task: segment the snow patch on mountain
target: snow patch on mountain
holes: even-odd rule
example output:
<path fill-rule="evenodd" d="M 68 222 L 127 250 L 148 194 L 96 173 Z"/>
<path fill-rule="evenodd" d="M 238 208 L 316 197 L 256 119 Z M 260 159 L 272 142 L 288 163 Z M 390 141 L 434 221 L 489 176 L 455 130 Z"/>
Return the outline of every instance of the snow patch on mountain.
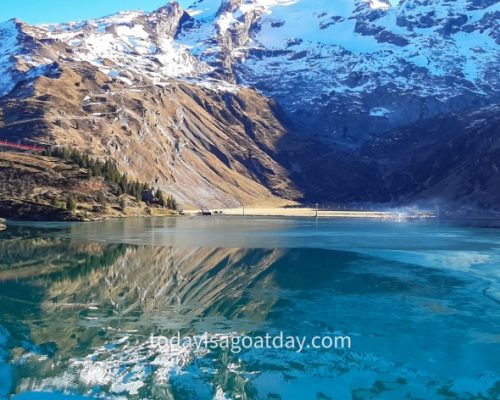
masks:
<path fill-rule="evenodd" d="M 285 6 L 274 7 L 269 15 L 264 16 L 260 22 L 260 30 L 254 37 L 256 46 L 268 49 L 286 49 L 292 40 L 297 39 L 301 40 L 300 48 L 305 50 L 309 49 L 314 51 L 314 47 L 335 45 L 343 47 L 354 53 L 365 52 L 372 52 L 378 50 L 378 43 L 373 37 L 365 36 L 355 32 L 356 21 L 350 17 L 354 11 L 354 3 L 350 0 L 340 0 L 333 3 L 327 0 L 319 0 L 312 4 L 300 0 Z M 330 25 L 329 21 L 337 21 Z"/>
<path fill-rule="evenodd" d="M 17 37 L 18 33 L 13 20 L 10 20 L 0 24 L 0 97 L 11 91 L 15 83 L 12 78 L 10 72 L 15 65 L 15 61 L 13 61 L 14 55 L 18 49 L 17 42 Z"/>
<path fill-rule="evenodd" d="M 25 80 L 34 79 L 43 75 L 52 75 L 56 73 L 58 69 L 56 64 L 50 59 L 35 52 L 28 51 L 24 46 L 23 40 L 29 42 L 29 39 L 23 31 L 23 25 L 19 20 L 12 19 L 0 24 L 0 97 L 10 93 L 19 82 Z M 38 43 L 29 43 L 28 45 L 37 49 Z"/>
<path fill-rule="evenodd" d="M 197 17 L 199 19 L 207 19 L 215 16 L 221 5 L 221 0 L 196 0 L 187 10 L 189 14 L 193 17 Z"/>
<path fill-rule="evenodd" d="M 375 117 L 385 117 L 391 113 L 391 111 L 386 108 L 382 107 L 375 107 L 370 110 L 370 116 Z"/>
<path fill-rule="evenodd" d="M 391 4 L 380 0 L 370 0 L 369 2 L 371 10 L 372 9 L 377 9 L 386 10 L 390 8 L 391 6 Z"/>

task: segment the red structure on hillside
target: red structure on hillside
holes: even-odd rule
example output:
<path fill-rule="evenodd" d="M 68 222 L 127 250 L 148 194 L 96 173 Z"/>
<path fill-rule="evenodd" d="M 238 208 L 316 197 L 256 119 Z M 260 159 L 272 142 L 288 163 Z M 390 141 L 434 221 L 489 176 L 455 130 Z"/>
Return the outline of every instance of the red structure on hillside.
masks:
<path fill-rule="evenodd" d="M 45 147 L 35 144 L 29 145 L 20 143 L 20 142 L 16 143 L 5 140 L 6 141 L 0 141 L 0 147 L 11 149 L 15 149 L 25 151 L 42 152 L 45 150 Z"/>

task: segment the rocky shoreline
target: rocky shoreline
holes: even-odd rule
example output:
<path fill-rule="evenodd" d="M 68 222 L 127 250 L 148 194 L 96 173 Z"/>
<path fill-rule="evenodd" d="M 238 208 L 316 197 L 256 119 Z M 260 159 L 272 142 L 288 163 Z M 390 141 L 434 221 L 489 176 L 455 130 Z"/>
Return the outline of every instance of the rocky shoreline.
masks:
<path fill-rule="evenodd" d="M 173 216 L 178 215 L 178 212 L 164 208 L 151 206 L 137 207 L 128 207 L 125 209 L 121 209 L 111 206 L 104 206 L 95 212 L 62 210 L 49 205 L 36 204 L 32 202 L 12 201 L 5 201 L 0 199 L 0 206 L 2 214 L 0 218 L 0 230 L 5 229 L 6 220 L 1 217 L 16 221 L 21 221 L 82 222 L 95 222 L 118 218 L 160 216 Z"/>

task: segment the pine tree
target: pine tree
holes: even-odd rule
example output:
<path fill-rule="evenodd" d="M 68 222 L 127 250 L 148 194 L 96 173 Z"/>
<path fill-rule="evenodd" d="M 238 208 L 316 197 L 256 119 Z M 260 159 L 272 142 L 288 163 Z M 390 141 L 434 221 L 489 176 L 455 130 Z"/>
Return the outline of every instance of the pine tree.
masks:
<path fill-rule="evenodd" d="M 73 212 L 74 211 L 76 210 L 77 206 L 76 202 L 71 197 L 67 199 L 66 204 L 66 209 Z"/>
<path fill-rule="evenodd" d="M 155 196 L 158 200 L 159 204 L 163 207 L 164 207 L 168 204 L 167 203 L 161 190 L 158 188 L 155 194 Z"/>
<path fill-rule="evenodd" d="M 69 149 L 65 148 L 64 148 L 62 152 L 62 158 L 67 161 L 69 161 L 71 158 L 71 151 Z"/>

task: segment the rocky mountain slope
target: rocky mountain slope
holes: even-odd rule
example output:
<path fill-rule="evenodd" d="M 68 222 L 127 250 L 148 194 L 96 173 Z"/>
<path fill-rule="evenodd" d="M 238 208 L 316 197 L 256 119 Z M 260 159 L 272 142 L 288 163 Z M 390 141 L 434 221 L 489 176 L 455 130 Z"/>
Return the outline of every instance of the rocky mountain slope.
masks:
<path fill-rule="evenodd" d="M 0 25 L 0 139 L 31 139 L 39 142 L 74 146 L 102 157 L 112 157 L 128 175 L 149 181 L 175 195 L 184 205 L 203 206 L 237 205 L 243 203 L 279 203 L 281 198 L 315 201 L 386 201 L 392 198 L 406 198 L 407 191 L 392 193 L 400 164 L 389 163 L 394 169 L 387 168 L 383 156 L 364 150 L 384 142 L 389 146 L 401 130 L 412 130 L 411 137 L 419 135 L 420 123 L 433 124 L 463 111 L 471 112 L 499 103 L 499 3 L 491 0 L 463 0 L 451 1 L 403 0 L 398 3 L 384 0 L 198 0 L 185 10 L 175 1 L 151 13 L 133 11 L 89 21 L 33 27 L 14 19 Z M 428 190 L 422 181 L 417 183 L 412 193 L 418 197 L 417 189 Z M 461 136 L 472 122 L 457 127 Z M 446 134 L 435 141 L 444 144 Z"/>
<path fill-rule="evenodd" d="M 21 85 L 9 96 L 0 101 L 4 114 L 4 136 L 13 141 L 30 136 L 34 139 L 80 149 L 102 157 L 111 157 L 133 178 L 153 183 L 176 195 L 182 203 L 200 206 L 221 204 L 225 199 L 231 199 L 233 205 L 243 202 L 261 200 L 272 201 L 273 196 L 267 187 L 279 189 L 282 184 L 284 192 L 294 189 L 292 184 L 287 185 L 287 174 L 270 155 L 274 150 L 274 143 L 286 132 L 273 113 L 272 104 L 252 90 L 244 90 L 237 94 L 211 92 L 192 85 L 173 82 L 169 88 L 150 86 L 146 89 L 127 88 L 118 81 L 114 82 L 89 65 L 62 71 L 58 79 L 41 78 L 29 89 Z M 31 94 L 25 98 L 18 92 L 30 89 Z"/>
<path fill-rule="evenodd" d="M 466 113 L 447 115 L 434 119 L 422 121 L 415 125 L 405 127 L 390 134 L 389 138 L 380 139 L 364 147 L 361 154 L 370 159 L 376 156 L 382 166 L 381 176 L 387 188 L 386 193 L 392 193 L 392 200 L 400 201 L 417 200 L 430 204 L 443 202 L 450 204 L 461 202 L 480 205 L 484 209 L 492 209 L 498 207 L 500 200 L 500 106 L 492 106 Z"/>

